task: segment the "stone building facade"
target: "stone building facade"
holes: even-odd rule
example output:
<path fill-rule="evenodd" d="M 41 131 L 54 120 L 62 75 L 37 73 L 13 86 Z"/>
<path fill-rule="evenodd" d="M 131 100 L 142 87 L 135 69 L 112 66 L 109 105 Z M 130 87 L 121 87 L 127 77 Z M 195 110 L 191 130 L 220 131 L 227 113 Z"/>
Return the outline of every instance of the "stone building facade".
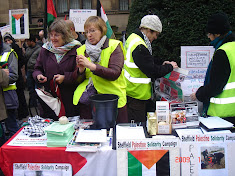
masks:
<path fill-rule="evenodd" d="M 29 9 L 30 19 L 31 24 L 35 24 L 36 26 L 38 18 L 44 18 L 45 0 L 1 0 L 0 5 L 0 23 L 5 24 L 9 24 L 9 10 L 12 9 L 20 9 L 27 8 Z M 104 8 L 108 18 L 110 24 L 116 32 L 121 33 L 121 32 L 126 30 L 127 22 L 128 24 L 129 11 L 131 3 L 131 0 L 100 0 L 100 1 Z M 98 0 L 53 0 L 57 12 L 58 18 L 63 18 L 66 16 L 64 15 L 69 16 L 69 9 L 96 9 L 97 1 Z M 29 5 L 29 4 L 31 4 L 31 9 Z"/>

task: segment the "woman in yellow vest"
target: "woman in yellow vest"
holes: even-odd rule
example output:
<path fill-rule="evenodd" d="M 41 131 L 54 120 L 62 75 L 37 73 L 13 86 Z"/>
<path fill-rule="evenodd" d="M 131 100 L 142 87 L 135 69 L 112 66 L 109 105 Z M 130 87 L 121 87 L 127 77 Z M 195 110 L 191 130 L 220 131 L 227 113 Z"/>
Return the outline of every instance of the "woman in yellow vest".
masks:
<path fill-rule="evenodd" d="M 113 39 L 108 39 L 106 35 L 107 31 L 107 28 L 104 20 L 97 16 L 92 16 L 87 19 L 84 25 L 85 32 L 87 39 L 84 45 L 77 49 L 77 59 L 76 57 L 78 73 L 80 73 L 79 77 L 85 77 L 84 81 L 79 85 L 74 93 L 73 103 L 76 105 L 79 103 L 80 110 L 80 114 L 81 118 L 87 119 L 91 118 L 91 109 L 90 104 L 81 101 L 84 94 L 89 93 L 91 87 L 94 87 L 98 94 L 114 94 L 119 97 L 118 102 L 118 113 L 117 122 L 128 122 L 127 112 L 126 105 L 126 85 L 124 77 L 123 69 L 124 59 L 123 51 L 121 42 Z"/>

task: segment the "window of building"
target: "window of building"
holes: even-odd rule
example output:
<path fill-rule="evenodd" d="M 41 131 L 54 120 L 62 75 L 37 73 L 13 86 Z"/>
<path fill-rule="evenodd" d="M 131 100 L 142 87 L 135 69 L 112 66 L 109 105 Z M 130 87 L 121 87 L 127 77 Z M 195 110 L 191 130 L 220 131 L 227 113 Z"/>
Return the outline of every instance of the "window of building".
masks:
<path fill-rule="evenodd" d="M 80 4 L 79 0 L 70 0 L 70 9 L 80 9 Z"/>
<path fill-rule="evenodd" d="M 82 1 L 83 7 L 83 9 L 91 9 L 92 8 L 91 5 L 91 3 L 92 5 L 91 0 L 84 0 Z"/>
<path fill-rule="evenodd" d="M 56 0 L 57 4 L 56 8 L 58 9 L 56 9 L 57 13 L 63 13 L 68 11 L 68 1 L 66 0 L 57 0 L 57 2 Z"/>
<path fill-rule="evenodd" d="M 125 11 L 129 10 L 129 1 L 127 0 L 119 0 L 119 6 L 121 11 Z"/>

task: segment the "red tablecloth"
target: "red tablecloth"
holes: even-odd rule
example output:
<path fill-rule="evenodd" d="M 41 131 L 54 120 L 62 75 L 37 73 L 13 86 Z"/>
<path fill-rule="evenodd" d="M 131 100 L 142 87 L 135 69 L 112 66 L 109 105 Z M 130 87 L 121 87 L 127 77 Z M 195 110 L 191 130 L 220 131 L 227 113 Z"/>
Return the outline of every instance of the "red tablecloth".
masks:
<path fill-rule="evenodd" d="M 78 153 L 76 152 L 67 152 L 65 151 L 66 147 L 48 147 L 26 146 L 8 146 L 7 144 L 23 129 L 21 129 L 7 142 L 0 148 L 0 166 L 5 176 L 12 176 L 13 174 L 13 163 L 70 163 L 72 166 L 73 170 L 73 174 L 76 174 L 87 162 L 86 158 L 85 158 Z"/>

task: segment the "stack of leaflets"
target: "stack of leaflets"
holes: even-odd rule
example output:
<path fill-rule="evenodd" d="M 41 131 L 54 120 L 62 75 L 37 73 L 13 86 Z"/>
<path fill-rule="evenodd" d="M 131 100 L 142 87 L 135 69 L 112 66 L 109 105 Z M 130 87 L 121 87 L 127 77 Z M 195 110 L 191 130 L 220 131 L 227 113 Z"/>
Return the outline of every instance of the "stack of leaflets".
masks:
<path fill-rule="evenodd" d="M 62 125 L 58 122 L 54 122 L 49 126 L 45 128 L 45 132 L 47 132 L 47 147 L 65 147 L 68 143 L 73 137 L 74 129 L 74 123 L 70 122 L 68 124 Z"/>
<path fill-rule="evenodd" d="M 106 143 L 107 141 L 107 130 L 105 129 L 97 130 L 93 130 L 79 129 L 75 134 L 73 138 L 74 139 L 71 139 L 67 146 L 66 151 L 73 152 L 97 152 L 102 145 L 102 143 Z"/>

